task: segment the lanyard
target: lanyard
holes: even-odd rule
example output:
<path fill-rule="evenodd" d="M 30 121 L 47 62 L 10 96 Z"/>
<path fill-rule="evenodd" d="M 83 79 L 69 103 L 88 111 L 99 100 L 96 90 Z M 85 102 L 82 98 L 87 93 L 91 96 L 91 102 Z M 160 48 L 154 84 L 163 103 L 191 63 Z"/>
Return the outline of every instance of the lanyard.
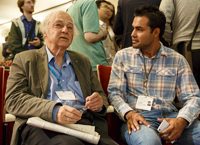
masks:
<path fill-rule="evenodd" d="M 142 52 L 144 64 L 145 74 L 145 82 L 144 80 L 143 85 L 146 89 L 146 95 L 148 95 L 147 86 L 148 78 L 151 71 L 156 60 L 158 53 L 156 55 L 150 68 L 149 73 L 147 73 L 146 69 L 145 58 L 143 53 Z M 158 50 L 158 52 L 159 52 L 159 51 Z"/>
<path fill-rule="evenodd" d="M 28 26 L 31 25 L 32 21 L 32 19 L 29 23 L 28 19 L 26 23 L 26 19 L 24 19 L 24 22 L 26 26 L 25 28 L 26 30 L 26 36 L 25 36 L 27 39 L 30 32 L 28 30 Z M 31 35 L 30 37 L 32 37 Z"/>
<path fill-rule="evenodd" d="M 54 70 L 50 65 L 48 62 L 48 66 L 49 68 L 57 79 L 58 81 L 58 86 L 60 86 L 64 92 L 64 89 L 61 83 L 62 79 L 61 81 L 62 74 L 62 70 L 60 73 L 60 78 L 58 78 L 58 77 Z M 66 56 L 66 52 L 65 50 L 65 54 L 62 66 L 63 67 Z"/>

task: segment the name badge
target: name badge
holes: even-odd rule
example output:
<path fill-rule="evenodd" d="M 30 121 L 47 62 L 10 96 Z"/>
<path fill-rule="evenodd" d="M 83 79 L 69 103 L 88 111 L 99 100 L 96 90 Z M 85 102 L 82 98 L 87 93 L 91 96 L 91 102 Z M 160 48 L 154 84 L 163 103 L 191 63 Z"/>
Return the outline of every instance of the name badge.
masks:
<path fill-rule="evenodd" d="M 153 100 L 154 99 L 148 96 L 140 95 L 139 94 L 136 104 L 136 109 L 146 110 L 150 111 L 152 106 Z"/>
<path fill-rule="evenodd" d="M 27 38 L 23 38 L 22 43 L 24 45 L 25 45 Z"/>
<path fill-rule="evenodd" d="M 73 92 L 71 91 L 56 91 L 57 96 L 62 100 L 76 100 L 76 98 Z"/>

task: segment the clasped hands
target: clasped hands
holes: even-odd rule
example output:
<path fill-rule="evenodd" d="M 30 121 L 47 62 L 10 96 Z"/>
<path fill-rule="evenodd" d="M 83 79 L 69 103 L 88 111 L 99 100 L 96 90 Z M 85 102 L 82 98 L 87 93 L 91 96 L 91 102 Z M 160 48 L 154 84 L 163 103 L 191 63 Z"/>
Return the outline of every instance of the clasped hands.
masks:
<path fill-rule="evenodd" d="M 184 129 L 188 124 L 188 123 L 185 119 L 181 118 L 162 118 L 157 120 L 160 122 L 161 122 L 165 119 L 170 125 L 168 128 L 163 131 L 157 134 L 160 135 L 162 139 L 166 141 L 166 143 L 170 143 L 180 137 Z M 125 117 L 126 117 L 127 121 L 127 126 L 129 134 L 131 134 L 131 130 L 133 130 L 135 132 L 139 130 L 140 130 L 140 128 L 139 124 L 143 124 L 147 126 L 148 127 L 150 127 L 150 125 L 144 118 L 140 113 L 137 113 L 133 111 L 129 111 L 131 112 L 127 113 Z M 163 136 L 164 134 L 168 134 L 166 133 L 170 133 L 170 135 L 166 137 Z"/>
<path fill-rule="evenodd" d="M 57 112 L 56 118 L 56 122 L 60 124 L 71 124 L 75 123 L 79 120 L 81 119 L 82 113 L 75 108 L 72 107 L 67 105 L 64 105 L 60 107 Z M 102 97 L 98 94 L 100 93 L 94 92 L 92 95 L 87 97 L 86 100 L 85 107 L 93 111 L 97 111 L 103 107 L 103 102 Z"/>

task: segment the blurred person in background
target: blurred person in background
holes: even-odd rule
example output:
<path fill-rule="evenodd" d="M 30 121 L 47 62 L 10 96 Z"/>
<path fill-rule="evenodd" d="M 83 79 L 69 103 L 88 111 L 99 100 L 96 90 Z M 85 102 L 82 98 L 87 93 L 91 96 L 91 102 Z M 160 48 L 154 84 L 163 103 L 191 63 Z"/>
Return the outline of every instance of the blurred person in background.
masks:
<path fill-rule="evenodd" d="M 94 0 L 74 0 L 72 5 L 71 5 L 67 11 L 73 19 L 76 27 L 79 32 L 77 36 L 74 38 L 72 43 L 68 49 L 71 50 L 78 52 L 88 57 L 91 63 L 92 67 L 92 69 L 95 73 L 97 76 L 97 68 L 96 66 L 100 64 L 101 65 L 109 66 L 109 64 L 106 58 L 106 53 L 103 44 L 101 40 L 102 40 L 106 39 L 107 35 L 107 30 L 102 27 L 99 26 L 99 18 L 96 4 L 95 4 Z"/>
<path fill-rule="evenodd" d="M 2 55 L 4 56 L 5 60 L 5 61 L 10 60 L 14 59 L 13 58 L 13 55 L 10 49 L 9 50 L 8 41 L 8 37 L 9 36 L 5 37 L 5 43 L 3 43 L 3 48 Z"/>
<path fill-rule="evenodd" d="M 193 73 L 199 87 L 200 87 L 200 24 L 197 28 L 193 38 L 191 47 L 191 51 L 187 51 L 187 43 L 191 40 L 196 23 L 200 12 L 200 1 L 198 0 L 193 0 L 188 3 L 188 1 L 186 0 L 162 0 L 159 9 L 164 12 L 164 13 L 166 17 L 166 25 L 165 32 L 163 37 L 171 44 L 171 48 L 175 49 L 177 51 L 184 56 L 185 56 L 191 67 L 192 70 L 193 68 Z"/>
<path fill-rule="evenodd" d="M 18 6 L 23 15 L 18 18 L 14 18 L 16 19 L 12 20 L 12 23 L 8 39 L 9 48 L 13 54 L 14 55 L 16 55 L 18 53 L 26 50 L 37 49 L 41 48 L 43 45 L 43 40 L 42 35 L 39 31 L 39 26 L 40 22 L 35 20 L 32 18 L 32 14 L 34 11 L 35 0 L 18 0 L 17 3 Z"/>
<path fill-rule="evenodd" d="M 105 28 L 108 32 L 107 37 L 105 40 L 102 40 L 106 53 L 106 57 L 108 62 L 109 62 L 109 66 L 110 64 L 111 66 L 116 53 L 119 49 L 118 45 L 116 43 L 115 39 L 115 35 L 113 31 L 114 20 L 115 16 L 115 9 L 113 4 L 107 1 L 103 0 L 97 0 L 96 2 L 98 10 L 99 18 L 99 22 L 101 27 Z"/>

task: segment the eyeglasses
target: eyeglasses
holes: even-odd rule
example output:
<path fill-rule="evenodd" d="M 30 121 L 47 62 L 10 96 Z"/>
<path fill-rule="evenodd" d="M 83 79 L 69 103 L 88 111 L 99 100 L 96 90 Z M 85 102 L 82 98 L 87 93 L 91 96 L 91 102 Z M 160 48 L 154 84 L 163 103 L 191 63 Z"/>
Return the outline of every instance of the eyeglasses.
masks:
<path fill-rule="evenodd" d="M 103 7 L 109 10 L 109 11 L 113 13 L 114 12 L 113 9 L 112 9 L 106 5 L 100 7 Z"/>
<path fill-rule="evenodd" d="M 35 4 L 35 2 L 31 1 L 27 1 L 26 4 L 30 5 L 31 4 Z"/>

